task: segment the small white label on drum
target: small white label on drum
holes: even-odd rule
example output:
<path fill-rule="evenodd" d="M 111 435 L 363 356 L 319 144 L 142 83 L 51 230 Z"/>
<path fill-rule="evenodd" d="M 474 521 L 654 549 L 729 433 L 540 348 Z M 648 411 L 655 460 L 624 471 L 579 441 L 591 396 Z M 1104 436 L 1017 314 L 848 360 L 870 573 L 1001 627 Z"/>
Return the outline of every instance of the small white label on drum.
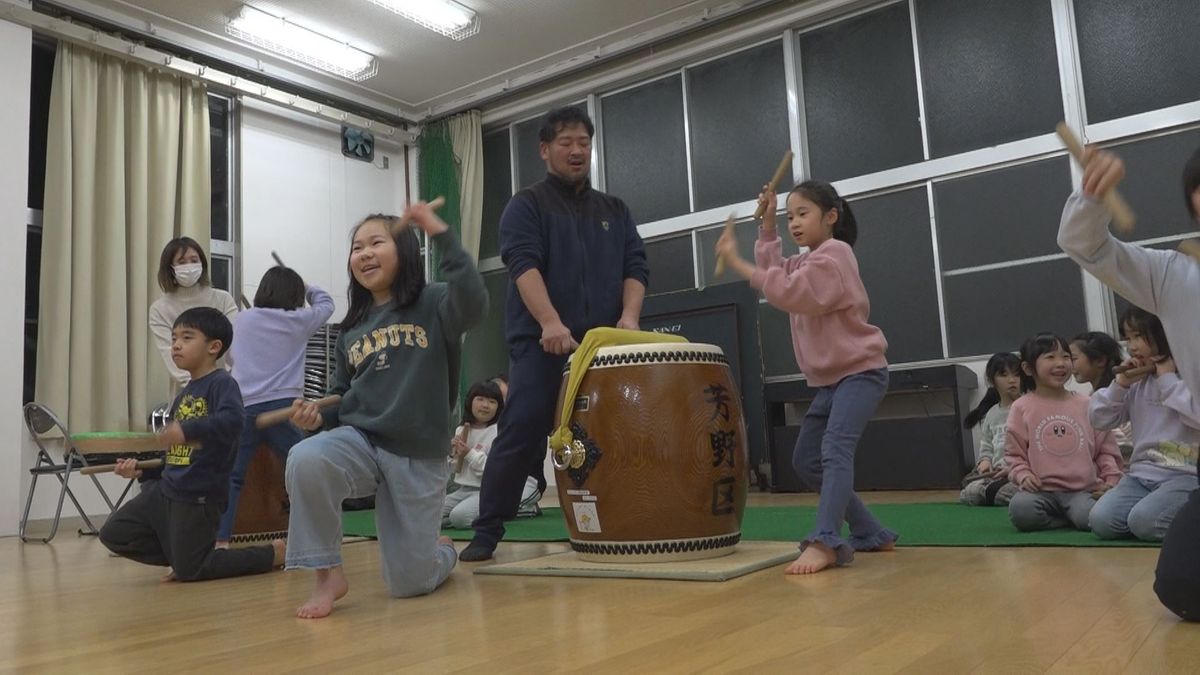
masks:
<path fill-rule="evenodd" d="M 568 489 L 567 492 L 568 495 L 576 496 L 583 495 L 590 495 L 590 491 L 588 490 Z"/>
<path fill-rule="evenodd" d="M 582 501 L 585 502 L 595 502 L 597 501 L 597 497 L 593 495 L 587 495 L 582 497 Z"/>
<path fill-rule="evenodd" d="M 572 504 L 574 516 L 577 526 L 578 532 L 599 533 L 602 531 L 597 512 L 595 503 L 591 502 L 577 502 Z"/>

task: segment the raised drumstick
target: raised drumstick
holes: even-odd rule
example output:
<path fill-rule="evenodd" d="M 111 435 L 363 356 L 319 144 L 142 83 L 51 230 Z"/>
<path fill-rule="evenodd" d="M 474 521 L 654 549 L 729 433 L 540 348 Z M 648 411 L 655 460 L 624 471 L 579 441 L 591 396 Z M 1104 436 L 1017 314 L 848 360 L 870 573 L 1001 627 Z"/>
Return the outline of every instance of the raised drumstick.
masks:
<path fill-rule="evenodd" d="M 430 208 L 435 210 L 441 207 L 445 204 L 445 198 L 439 195 L 427 203 Z M 395 232 L 402 228 L 408 226 L 410 218 L 401 217 L 401 219 L 392 226 L 392 231 Z"/>
<path fill-rule="evenodd" d="M 281 258 L 275 251 L 271 251 L 271 255 L 277 265 L 281 267 L 286 267 Z"/>
<path fill-rule="evenodd" d="M 1108 191 L 1101 199 L 1102 202 L 1112 215 L 1118 230 L 1126 234 L 1132 232 L 1135 223 L 1136 217 L 1126 201 L 1122 198 L 1115 188 Z M 1082 167 L 1083 159 L 1084 148 L 1081 142 L 1065 122 L 1060 122 L 1056 127 L 1056 131 L 1070 153 Z"/>
<path fill-rule="evenodd" d="M 714 273 L 714 276 L 719 276 L 723 274 L 725 267 L 725 261 L 724 256 L 719 256 L 716 262 Z M 731 234 L 734 230 L 734 224 L 735 220 L 734 213 L 731 213 L 727 219 L 725 228 L 723 234 Z"/>
<path fill-rule="evenodd" d="M 793 155 L 793 151 L 787 150 L 784 155 L 773 176 L 767 186 L 768 193 L 774 193 L 778 185 L 791 170 Z M 765 212 L 766 204 L 759 204 L 754 214 L 755 219 L 762 218 Z"/>
<path fill-rule="evenodd" d="M 289 420 L 292 414 L 292 410 L 290 407 L 259 414 L 256 418 L 255 425 L 257 429 L 262 429 L 280 424 Z M 320 408 L 324 408 L 339 404 L 341 400 L 340 395 L 332 395 L 311 401 Z"/>
<path fill-rule="evenodd" d="M 80 469 L 79 473 L 85 475 L 108 473 L 115 471 L 117 464 L 107 464 L 105 465 L 98 465 L 88 466 Z M 153 459 L 149 460 L 141 460 L 137 462 L 136 468 L 140 470 L 157 468 L 163 465 L 163 459 Z"/>

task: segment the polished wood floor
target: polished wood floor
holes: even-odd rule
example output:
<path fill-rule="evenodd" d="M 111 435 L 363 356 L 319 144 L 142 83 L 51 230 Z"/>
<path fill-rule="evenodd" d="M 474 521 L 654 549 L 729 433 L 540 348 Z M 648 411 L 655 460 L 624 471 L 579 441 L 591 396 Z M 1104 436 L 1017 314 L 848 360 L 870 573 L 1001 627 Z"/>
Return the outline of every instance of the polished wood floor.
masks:
<path fill-rule="evenodd" d="M 903 548 L 895 552 L 860 555 L 853 566 L 808 577 L 785 577 L 777 567 L 724 583 L 477 576 L 461 564 L 446 585 L 430 596 L 406 600 L 388 599 L 378 572 L 376 545 L 369 541 L 344 548 L 351 592 L 328 620 L 295 620 L 291 611 L 306 598 L 311 579 L 307 573 L 285 573 L 197 584 L 159 584 L 160 570 L 110 557 L 97 540 L 63 530 L 51 545 L 22 544 L 15 538 L 0 539 L 0 670 L 43 673 L 164 672 L 511 672 L 584 671 L 629 673 L 710 671 L 891 673 L 1030 672 L 1200 672 L 1200 625 L 1181 623 L 1158 604 L 1151 590 L 1156 549 L 1065 549 Z M 566 549 L 564 544 L 504 544 L 501 562 Z M 871 494 L 868 502 L 946 500 L 948 493 Z M 812 503 L 808 496 L 753 495 L 754 503 Z"/>

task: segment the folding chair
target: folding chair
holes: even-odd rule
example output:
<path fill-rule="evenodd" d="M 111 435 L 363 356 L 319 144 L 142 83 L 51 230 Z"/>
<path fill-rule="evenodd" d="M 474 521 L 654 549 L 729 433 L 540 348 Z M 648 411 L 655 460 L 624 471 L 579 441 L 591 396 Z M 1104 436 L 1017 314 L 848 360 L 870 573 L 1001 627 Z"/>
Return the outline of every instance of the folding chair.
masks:
<path fill-rule="evenodd" d="M 37 461 L 30 471 L 32 479 L 23 515 L 19 527 L 19 536 L 23 542 L 35 540 L 48 544 L 57 533 L 64 501 L 68 496 L 88 529 L 80 529 L 79 534 L 97 535 L 98 531 L 74 495 L 69 483 L 71 475 L 86 466 L 114 461 L 112 456 L 85 455 L 78 450 L 72 437 L 65 426 L 48 407 L 32 401 L 23 407 L 23 416 L 27 427 L 38 448 Z M 38 478 L 47 475 L 53 475 L 60 481 L 60 490 L 53 522 L 48 535 L 43 538 L 26 537 L 26 531 Z M 53 430 L 57 430 L 63 436 L 63 462 L 55 462 L 45 443 L 46 435 Z M 110 498 L 96 476 L 92 474 L 90 478 L 112 513 L 118 508 L 128 494 L 133 481 L 129 481 L 115 504 Z"/>

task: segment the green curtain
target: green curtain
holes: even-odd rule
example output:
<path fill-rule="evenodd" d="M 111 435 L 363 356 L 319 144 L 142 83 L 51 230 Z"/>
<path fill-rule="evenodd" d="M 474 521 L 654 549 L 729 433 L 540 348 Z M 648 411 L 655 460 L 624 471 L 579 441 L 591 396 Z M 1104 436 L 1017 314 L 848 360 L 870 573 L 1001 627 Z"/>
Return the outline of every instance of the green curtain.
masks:
<path fill-rule="evenodd" d="M 418 138 L 419 155 L 418 166 L 419 195 L 422 200 L 429 201 L 439 196 L 445 198 L 445 204 L 438 210 L 438 214 L 460 240 L 462 234 L 460 206 L 460 182 L 458 164 L 454 153 L 449 124 L 444 120 L 426 125 Z M 460 402 L 470 384 L 465 381 L 467 371 L 464 352 L 458 375 L 458 395 L 455 400 Z M 441 281 L 440 260 L 437 250 L 433 249 L 430 259 L 432 267 L 432 278 L 436 281 Z"/>
<path fill-rule="evenodd" d="M 438 214 L 461 241 L 462 229 L 460 206 L 460 185 L 459 170 L 447 121 L 443 120 L 424 127 L 419 138 L 419 191 L 421 199 L 428 201 L 438 196 L 444 197 L 446 203 L 439 209 Z M 433 280 L 440 280 L 440 260 L 435 249 L 431 258 Z"/>

